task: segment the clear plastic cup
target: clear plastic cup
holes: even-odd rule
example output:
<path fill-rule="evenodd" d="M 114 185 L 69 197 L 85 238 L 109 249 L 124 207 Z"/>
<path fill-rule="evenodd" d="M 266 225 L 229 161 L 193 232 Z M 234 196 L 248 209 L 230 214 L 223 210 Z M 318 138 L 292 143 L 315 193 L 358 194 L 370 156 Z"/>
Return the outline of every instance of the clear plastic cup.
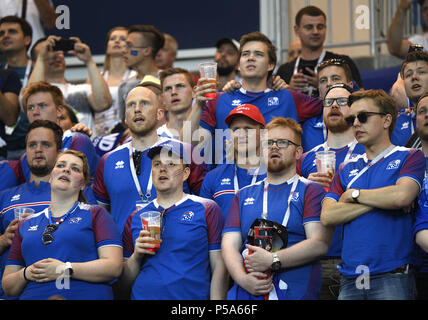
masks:
<path fill-rule="evenodd" d="M 15 208 L 14 211 L 15 219 L 22 220 L 33 214 L 34 214 L 35 210 L 31 208 L 25 207 L 17 207 L 19 208 Z"/>
<path fill-rule="evenodd" d="M 335 172 L 335 163 L 336 161 L 335 156 L 335 152 L 333 151 L 319 151 L 317 152 L 316 153 L 316 159 L 317 171 L 319 172 L 328 173 L 332 178 Z"/>
<path fill-rule="evenodd" d="M 150 237 L 154 238 L 155 240 L 151 242 L 149 242 L 155 244 L 155 248 L 147 250 L 154 251 L 158 251 L 160 247 L 161 237 L 161 217 L 159 212 L 155 211 L 148 211 L 140 214 L 140 216 L 142 223 L 143 230 L 149 231 L 150 233 Z"/>

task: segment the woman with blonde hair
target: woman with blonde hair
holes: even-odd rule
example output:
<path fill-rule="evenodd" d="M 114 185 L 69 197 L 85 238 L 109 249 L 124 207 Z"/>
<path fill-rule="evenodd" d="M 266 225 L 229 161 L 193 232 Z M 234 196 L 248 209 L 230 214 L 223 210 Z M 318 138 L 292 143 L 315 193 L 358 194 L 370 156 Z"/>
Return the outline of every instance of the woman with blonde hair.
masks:
<path fill-rule="evenodd" d="M 113 102 L 110 108 L 104 111 L 95 113 L 95 136 L 101 136 L 110 133 L 111 129 L 119 122 L 121 121 L 119 113 L 118 96 L 118 89 L 120 84 L 124 81 L 135 75 L 135 72 L 127 67 L 123 57 L 125 49 L 128 30 L 124 27 L 119 26 L 113 28 L 107 33 L 106 44 L 106 49 L 103 76 L 106 82 L 109 87 Z"/>
<path fill-rule="evenodd" d="M 103 207 L 96 205 L 92 206 L 85 203 L 82 191 L 89 181 L 89 168 L 85 155 L 79 151 L 68 150 L 58 156 L 50 177 L 51 189 L 51 205 L 43 211 L 34 214 L 20 223 L 13 240 L 2 281 L 3 290 L 9 296 L 16 296 L 23 300 L 44 300 L 57 295 L 67 299 L 94 299 L 98 300 L 113 299 L 112 287 L 108 284 L 122 273 L 122 245 L 120 235 L 109 213 Z"/>

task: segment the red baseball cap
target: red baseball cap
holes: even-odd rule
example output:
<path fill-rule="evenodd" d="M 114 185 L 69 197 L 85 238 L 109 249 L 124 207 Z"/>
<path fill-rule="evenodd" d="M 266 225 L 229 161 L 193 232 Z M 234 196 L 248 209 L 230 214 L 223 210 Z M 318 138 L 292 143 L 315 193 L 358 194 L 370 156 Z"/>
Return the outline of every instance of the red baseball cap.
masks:
<path fill-rule="evenodd" d="M 253 105 L 249 104 L 243 104 L 233 109 L 225 119 L 226 124 L 229 126 L 232 121 L 233 118 L 238 115 L 242 115 L 247 117 L 251 119 L 265 127 L 265 121 L 263 116 L 257 107 Z"/>

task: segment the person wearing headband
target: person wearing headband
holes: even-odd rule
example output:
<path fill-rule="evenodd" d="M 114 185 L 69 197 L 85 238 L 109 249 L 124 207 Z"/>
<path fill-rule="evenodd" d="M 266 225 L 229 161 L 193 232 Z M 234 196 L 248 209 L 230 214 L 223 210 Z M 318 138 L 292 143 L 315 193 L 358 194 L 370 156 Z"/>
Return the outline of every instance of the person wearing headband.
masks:
<path fill-rule="evenodd" d="M 414 239 L 412 235 L 412 216 L 408 209 L 420 192 L 425 172 L 425 161 L 422 151 L 415 149 L 409 149 L 393 145 L 390 140 L 396 121 L 397 114 L 394 100 L 381 89 L 353 92 L 348 99 L 350 107 L 349 115 L 345 119 L 348 125 L 353 127 L 357 141 L 365 147 L 365 153 L 354 158 L 343 164 L 335 174 L 329 190 L 322 203 L 321 222 L 327 226 L 343 225 L 342 263 L 338 266 L 343 278 L 340 289 L 339 300 L 358 299 L 399 299 L 410 300 L 415 299 L 415 288 L 414 275 L 410 265 L 413 261 Z"/>

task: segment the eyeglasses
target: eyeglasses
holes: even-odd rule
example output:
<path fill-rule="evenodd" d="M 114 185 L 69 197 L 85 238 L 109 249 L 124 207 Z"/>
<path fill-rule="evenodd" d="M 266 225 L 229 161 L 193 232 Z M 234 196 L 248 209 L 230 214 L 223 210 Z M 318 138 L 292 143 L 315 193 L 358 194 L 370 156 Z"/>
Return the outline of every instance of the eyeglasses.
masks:
<path fill-rule="evenodd" d="M 274 144 L 276 144 L 278 148 L 286 148 L 291 144 L 297 146 L 301 146 L 287 139 L 285 139 L 269 140 L 271 139 L 267 140 L 267 144 L 269 148 L 273 147 Z"/>
<path fill-rule="evenodd" d="M 345 120 L 348 126 L 353 126 L 355 119 L 356 118 L 357 118 L 359 122 L 363 124 L 367 122 L 368 118 L 369 117 L 375 115 L 380 115 L 385 116 L 386 114 L 387 113 L 371 112 L 361 112 L 357 114 L 357 116 L 352 115 L 345 118 Z"/>
<path fill-rule="evenodd" d="M 328 98 L 324 99 L 323 103 L 324 107 L 331 107 L 333 104 L 335 100 L 338 106 L 348 106 L 348 98 L 340 97 L 338 98 Z"/>
<path fill-rule="evenodd" d="M 58 228 L 58 226 L 56 225 L 50 224 L 48 225 L 47 225 L 42 236 L 42 242 L 44 245 L 48 245 L 52 243 L 54 241 L 53 232 L 57 230 Z"/>

